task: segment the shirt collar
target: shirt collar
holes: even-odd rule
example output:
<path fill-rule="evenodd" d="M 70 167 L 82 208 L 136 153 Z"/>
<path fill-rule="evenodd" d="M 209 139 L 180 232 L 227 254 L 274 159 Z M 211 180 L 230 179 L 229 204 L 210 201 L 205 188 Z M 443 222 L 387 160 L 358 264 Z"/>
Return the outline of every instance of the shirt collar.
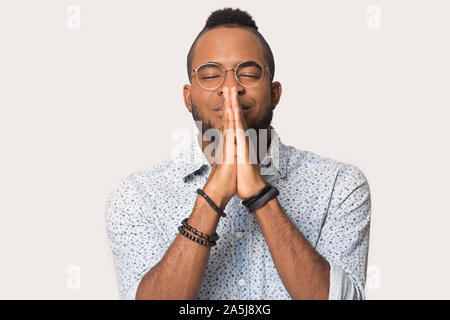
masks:
<path fill-rule="evenodd" d="M 272 125 L 271 127 L 272 137 L 268 152 L 263 159 L 260 164 L 262 171 L 260 172 L 264 175 L 272 175 L 278 173 L 284 177 L 287 173 L 287 146 L 282 143 L 276 130 Z M 200 141 L 197 139 L 193 139 L 187 150 L 177 157 L 174 160 L 178 166 L 178 174 L 179 178 L 184 180 L 185 178 L 199 170 L 203 167 L 206 166 L 211 168 L 211 165 L 207 159 L 200 146 Z"/>

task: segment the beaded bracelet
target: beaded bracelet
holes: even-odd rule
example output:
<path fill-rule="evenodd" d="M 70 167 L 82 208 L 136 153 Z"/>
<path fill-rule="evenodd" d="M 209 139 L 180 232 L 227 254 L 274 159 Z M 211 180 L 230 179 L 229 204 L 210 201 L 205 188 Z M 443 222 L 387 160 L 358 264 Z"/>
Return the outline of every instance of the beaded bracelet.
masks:
<path fill-rule="evenodd" d="M 207 242 L 195 237 L 188 233 L 183 229 L 183 226 L 179 226 L 178 229 L 180 233 L 189 239 L 207 247 L 211 247 L 216 245 L 216 242 L 214 241 Z"/>
<path fill-rule="evenodd" d="M 219 216 L 224 217 L 226 217 L 226 214 L 216 205 L 202 189 L 197 189 L 197 194 L 198 194 L 204 197 L 211 206 L 216 212 Z"/>
<path fill-rule="evenodd" d="M 212 236 L 201 232 L 196 229 L 188 224 L 187 222 L 188 218 L 185 218 L 182 222 L 182 224 L 185 228 L 189 230 L 195 234 L 206 240 L 211 241 L 216 241 L 219 239 L 219 235 L 215 232 Z"/>

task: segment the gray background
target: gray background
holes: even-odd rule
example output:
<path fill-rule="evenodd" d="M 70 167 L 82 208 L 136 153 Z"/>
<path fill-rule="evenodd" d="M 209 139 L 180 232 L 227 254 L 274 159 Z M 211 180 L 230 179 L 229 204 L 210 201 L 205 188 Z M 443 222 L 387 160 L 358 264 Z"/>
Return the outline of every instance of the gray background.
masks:
<path fill-rule="evenodd" d="M 450 260 L 448 253 L 450 213 L 448 203 L 450 174 L 448 136 L 450 72 L 449 56 L 450 6 L 448 1 L 364 1 L 160 1 L 0 1 L 0 240 L 1 252 L 0 275 L 0 298 L 117 299 L 118 295 L 115 273 L 104 225 L 105 197 L 118 182 L 132 172 L 148 169 L 158 161 L 169 157 L 176 143 L 171 138 L 176 129 L 192 130 L 192 119 L 182 101 L 182 86 L 187 83 L 186 56 L 192 42 L 213 10 L 229 6 L 248 10 L 273 50 L 276 64 L 275 79 L 284 86 L 281 100 L 275 111 L 274 123 L 284 143 L 360 167 L 368 179 L 372 196 L 372 213 L 367 298 L 448 298 Z M 81 10 L 77 25 L 72 5 Z M 379 30 L 373 18 L 379 17 Z"/>

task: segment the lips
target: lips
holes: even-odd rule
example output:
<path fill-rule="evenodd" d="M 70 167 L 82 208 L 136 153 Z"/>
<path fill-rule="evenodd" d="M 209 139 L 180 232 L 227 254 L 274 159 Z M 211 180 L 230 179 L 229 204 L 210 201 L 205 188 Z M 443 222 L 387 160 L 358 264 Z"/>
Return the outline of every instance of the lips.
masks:
<path fill-rule="evenodd" d="M 241 104 L 241 106 L 243 110 L 244 111 L 245 111 L 251 108 L 250 106 L 245 105 Z M 222 105 L 220 105 L 218 106 L 212 110 L 216 111 L 222 111 Z"/>

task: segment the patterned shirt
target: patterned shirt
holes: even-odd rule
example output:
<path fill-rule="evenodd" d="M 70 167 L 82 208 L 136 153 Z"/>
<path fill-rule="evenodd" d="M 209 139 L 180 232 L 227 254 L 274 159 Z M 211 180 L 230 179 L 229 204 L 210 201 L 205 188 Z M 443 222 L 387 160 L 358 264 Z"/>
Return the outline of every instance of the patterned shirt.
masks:
<path fill-rule="evenodd" d="M 261 164 L 263 178 L 280 191 L 278 200 L 285 213 L 320 255 L 330 263 L 330 276 L 329 299 L 363 299 L 367 265 L 371 204 L 369 187 L 365 176 L 357 167 L 320 156 L 309 151 L 302 151 L 282 143 L 274 129 L 274 137 L 268 151 Z M 106 203 L 106 228 L 115 263 L 121 299 L 134 299 L 141 279 L 163 256 L 178 233 L 178 227 L 183 219 L 190 216 L 197 198 L 196 189 L 205 186 L 211 166 L 197 141 L 192 141 L 188 150 L 175 157 L 159 162 L 147 171 L 133 173 L 119 183 L 111 192 Z M 242 300 L 265 299 L 291 299 L 278 274 L 263 234 L 254 216 L 239 204 L 239 198 L 235 195 L 224 209 L 228 216 L 220 219 L 216 232 L 221 236 L 216 246 L 211 249 L 203 280 L 198 293 L 198 299 Z"/>

